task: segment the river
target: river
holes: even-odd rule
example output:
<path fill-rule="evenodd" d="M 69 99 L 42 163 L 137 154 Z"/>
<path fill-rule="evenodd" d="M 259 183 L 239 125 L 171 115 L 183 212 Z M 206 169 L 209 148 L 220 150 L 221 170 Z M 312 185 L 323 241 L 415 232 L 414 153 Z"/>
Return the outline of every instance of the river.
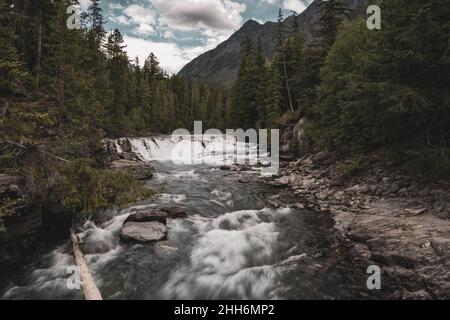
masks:
<path fill-rule="evenodd" d="M 326 214 L 289 208 L 272 209 L 265 206 L 266 199 L 281 192 L 285 195 L 290 191 L 275 189 L 261 182 L 259 171 L 235 172 L 219 170 L 219 164 L 176 165 L 169 161 L 165 137 L 149 146 L 149 140 L 135 139 L 132 148 L 144 161 L 151 161 L 156 169 L 155 177 L 148 182 L 149 186 L 164 186 L 162 195 L 156 200 L 143 201 L 124 209 L 110 209 L 100 215 L 101 224 L 89 220 L 79 225 L 79 238 L 94 251 L 101 250 L 100 254 L 87 254 L 86 258 L 104 299 L 333 299 L 370 298 L 375 294 L 367 289 L 365 270 L 355 265 L 345 258 L 347 249 L 336 238 L 331 217 Z M 71 275 L 70 268 L 74 263 L 69 241 L 42 243 L 34 258 L 22 268 L 8 273 L 8 279 L 3 279 L 0 295 L 3 299 L 83 299 L 81 291 L 67 288 Z M 174 205 L 186 209 L 189 218 L 168 221 L 169 232 L 167 241 L 152 245 L 122 243 L 119 239 L 119 232 L 124 221 L 133 209 L 141 207 Z"/>

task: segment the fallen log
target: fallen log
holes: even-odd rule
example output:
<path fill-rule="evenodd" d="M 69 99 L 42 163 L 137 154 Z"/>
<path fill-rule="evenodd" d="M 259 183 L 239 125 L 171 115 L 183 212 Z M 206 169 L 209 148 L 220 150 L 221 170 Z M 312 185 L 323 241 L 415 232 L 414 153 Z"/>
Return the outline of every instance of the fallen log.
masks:
<path fill-rule="evenodd" d="M 61 157 L 57 156 L 45 151 L 36 149 L 34 149 L 38 152 L 44 155 L 54 159 L 60 161 L 67 163 L 70 163 L 70 161 Z M 9 144 L 17 147 L 24 150 L 28 150 L 30 148 L 24 145 L 23 144 L 8 140 L 5 140 L 5 142 Z"/>
<path fill-rule="evenodd" d="M 91 274 L 88 266 L 84 258 L 84 256 L 79 247 L 78 238 L 75 233 L 73 229 L 70 229 L 70 235 L 72 243 L 73 249 L 74 258 L 77 265 L 79 269 L 81 283 L 81 287 L 86 300 L 103 300 L 100 292 L 95 283 Z"/>

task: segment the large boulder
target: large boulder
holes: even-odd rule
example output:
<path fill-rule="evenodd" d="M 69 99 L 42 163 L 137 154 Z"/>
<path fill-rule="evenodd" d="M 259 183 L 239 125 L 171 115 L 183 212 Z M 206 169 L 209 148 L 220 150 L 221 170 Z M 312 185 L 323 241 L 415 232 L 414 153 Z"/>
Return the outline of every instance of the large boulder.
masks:
<path fill-rule="evenodd" d="M 169 218 L 174 219 L 185 218 L 187 215 L 186 211 L 183 209 L 179 207 L 175 207 L 173 206 L 171 207 L 165 207 L 161 209 L 161 211 L 166 212 Z"/>
<path fill-rule="evenodd" d="M 120 238 L 124 241 L 138 242 L 145 243 L 152 243 L 160 241 L 166 239 L 168 231 L 166 226 L 159 222 L 128 222 L 124 224 L 124 225 L 120 233 Z"/>
<path fill-rule="evenodd" d="M 150 209 L 146 210 L 138 211 L 132 214 L 126 219 L 125 223 L 130 222 L 158 222 L 163 224 L 166 225 L 167 221 L 167 213 L 154 209 Z"/>

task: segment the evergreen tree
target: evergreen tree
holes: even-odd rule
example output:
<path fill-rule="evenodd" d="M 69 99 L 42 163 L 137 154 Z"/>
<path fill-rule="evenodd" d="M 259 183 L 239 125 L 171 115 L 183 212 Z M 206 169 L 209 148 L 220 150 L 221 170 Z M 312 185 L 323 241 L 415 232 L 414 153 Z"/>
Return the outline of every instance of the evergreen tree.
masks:
<path fill-rule="evenodd" d="M 86 14 L 84 14 L 85 23 L 88 27 L 88 38 L 92 47 L 100 48 L 106 34 L 106 32 L 104 28 L 105 22 L 102 9 L 100 4 L 100 0 L 91 0 L 91 3 Z"/>
<path fill-rule="evenodd" d="M 233 107 L 232 118 L 233 116 L 235 126 L 246 129 L 254 127 L 258 114 L 256 97 L 258 86 L 256 78 L 256 68 L 254 48 L 251 40 L 247 37 L 242 45 L 242 57 L 237 79 L 233 89 Z"/>
<path fill-rule="evenodd" d="M 287 67 L 285 42 L 286 32 L 284 25 L 284 18 L 281 8 L 279 11 L 277 23 L 277 32 L 276 55 L 274 61 L 278 68 L 279 77 L 283 79 L 283 89 L 281 90 L 285 92 L 285 100 L 288 107 L 290 111 L 294 111 L 293 102 L 289 80 L 288 67 Z"/>
<path fill-rule="evenodd" d="M 13 12 L 9 5 L 8 1 L 4 0 L 0 0 L 0 95 L 3 101 L 2 102 L 5 106 L 4 112 L 6 112 L 6 105 L 8 100 L 17 95 L 23 95 L 25 90 L 24 84 L 25 76 L 25 71 L 19 58 L 15 45 L 15 37 L 12 28 Z"/>
<path fill-rule="evenodd" d="M 328 56 L 321 75 L 322 81 L 318 91 L 318 101 L 315 107 L 315 112 L 317 125 L 316 136 L 322 145 L 352 151 L 356 150 L 364 151 L 410 139 L 418 143 L 448 147 L 449 125 L 449 73 L 448 46 L 449 23 L 445 16 L 449 13 L 443 1 L 439 10 L 430 4 L 419 1 L 394 0 L 382 2 L 385 13 L 383 23 L 383 32 L 368 31 L 364 21 L 349 24 L 341 31 Z"/>

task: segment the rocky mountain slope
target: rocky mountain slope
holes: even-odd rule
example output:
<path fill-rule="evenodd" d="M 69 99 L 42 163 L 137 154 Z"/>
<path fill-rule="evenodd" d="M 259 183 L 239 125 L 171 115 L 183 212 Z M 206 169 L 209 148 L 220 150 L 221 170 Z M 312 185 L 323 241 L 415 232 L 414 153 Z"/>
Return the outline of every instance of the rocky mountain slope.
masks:
<path fill-rule="evenodd" d="M 274 55 L 277 26 L 277 22 L 267 22 L 263 25 L 253 20 L 249 20 L 235 33 L 227 40 L 212 50 L 201 55 L 186 65 L 179 73 L 179 75 L 189 79 L 199 79 L 206 82 L 220 83 L 225 86 L 230 86 L 236 77 L 239 66 L 241 46 L 242 42 L 248 35 L 255 43 L 260 36 L 262 42 L 264 54 L 266 58 L 270 58 Z M 298 21 L 304 32 L 308 43 L 312 40 L 315 27 L 320 15 L 322 0 L 314 0 L 308 8 L 297 17 Z M 348 6 L 352 11 L 353 17 L 363 13 L 368 0 L 348 0 Z M 292 17 L 288 17 L 284 22 L 287 28 L 292 25 Z"/>

